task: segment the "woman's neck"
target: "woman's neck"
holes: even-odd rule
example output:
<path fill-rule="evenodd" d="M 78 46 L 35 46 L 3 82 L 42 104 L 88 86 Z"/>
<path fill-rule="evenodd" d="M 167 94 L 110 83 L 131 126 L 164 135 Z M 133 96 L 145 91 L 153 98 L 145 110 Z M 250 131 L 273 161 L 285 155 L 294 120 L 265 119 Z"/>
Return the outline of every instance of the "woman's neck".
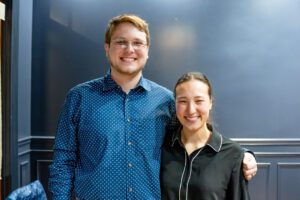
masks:
<path fill-rule="evenodd" d="M 205 146 L 211 135 L 211 133 L 209 129 L 205 126 L 205 128 L 198 130 L 194 132 L 188 131 L 183 128 L 181 131 L 181 140 L 184 145 L 186 150 L 188 154 L 189 155 L 196 150 L 201 148 L 204 146 Z"/>

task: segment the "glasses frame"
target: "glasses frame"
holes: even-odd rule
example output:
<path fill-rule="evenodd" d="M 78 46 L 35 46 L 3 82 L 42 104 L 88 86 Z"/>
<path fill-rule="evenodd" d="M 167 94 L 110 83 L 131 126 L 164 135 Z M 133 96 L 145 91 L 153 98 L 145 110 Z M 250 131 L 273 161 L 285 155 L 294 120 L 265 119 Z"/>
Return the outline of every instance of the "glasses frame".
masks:
<path fill-rule="evenodd" d="M 147 43 L 143 41 L 138 40 L 134 41 L 130 41 L 122 39 L 117 39 L 112 41 L 112 44 L 118 48 L 123 49 L 128 49 L 130 45 L 134 50 L 143 50 L 147 45 Z"/>

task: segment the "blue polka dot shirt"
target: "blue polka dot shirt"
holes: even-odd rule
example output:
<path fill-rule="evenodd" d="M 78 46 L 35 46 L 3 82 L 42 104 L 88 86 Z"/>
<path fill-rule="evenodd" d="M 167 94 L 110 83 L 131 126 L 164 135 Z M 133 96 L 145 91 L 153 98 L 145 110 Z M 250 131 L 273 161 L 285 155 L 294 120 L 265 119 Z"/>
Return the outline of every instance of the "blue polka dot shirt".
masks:
<path fill-rule="evenodd" d="M 174 101 L 172 92 L 157 84 L 142 77 L 137 87 L 133 89 L 127 94 L 114 82 L 109 73 L 104 77 L 78 85 L 69 91 L 60 115 L 55 142 L 53 163 L 50 167 L 50 175 L 49 188 L 53 195 L 53 199 L 70 199 L 73 192 L 80 199 L 110 199 L 114 200 L 131 199 L 160 199 L 160 183 L 159 179 L 160 169 L 161 149 L 165 132 L 174 112 Z"/>

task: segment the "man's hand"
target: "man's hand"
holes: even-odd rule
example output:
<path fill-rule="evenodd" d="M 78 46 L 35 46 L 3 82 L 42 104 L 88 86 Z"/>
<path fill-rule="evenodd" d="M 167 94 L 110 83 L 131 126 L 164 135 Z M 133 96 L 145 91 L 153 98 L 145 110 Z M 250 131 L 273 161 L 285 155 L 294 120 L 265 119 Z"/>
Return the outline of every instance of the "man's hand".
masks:
<path fill-rule="evenodd" d="M 255 157 L 250 153 L 246 152 L 244 153 L 243 166 L 243 172 L 245 179 L 249 181 L 256 175 L 257 169 L 257 163 Z"/>

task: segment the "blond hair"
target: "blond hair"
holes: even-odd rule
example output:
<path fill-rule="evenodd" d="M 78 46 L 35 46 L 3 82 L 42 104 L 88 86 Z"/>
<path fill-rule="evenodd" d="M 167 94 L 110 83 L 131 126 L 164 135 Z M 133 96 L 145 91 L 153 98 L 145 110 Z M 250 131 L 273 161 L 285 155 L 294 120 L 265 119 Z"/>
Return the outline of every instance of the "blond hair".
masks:
<path fill-rule="evenodd" d="M 118 25 L 122 23 L 130 23 L 135 26 L 135 27 L 141 31 L 146 33 L 147 46 L 151 45 L 150 44 L 150 34 L 147 22 L 139 17 L 135 15 L 131 14 L 124 14 L 112 18 L 109 22 L 105 33 L 105 43 L 110 44 L 111 40 L 111 37 L 115 30 Z"/>

